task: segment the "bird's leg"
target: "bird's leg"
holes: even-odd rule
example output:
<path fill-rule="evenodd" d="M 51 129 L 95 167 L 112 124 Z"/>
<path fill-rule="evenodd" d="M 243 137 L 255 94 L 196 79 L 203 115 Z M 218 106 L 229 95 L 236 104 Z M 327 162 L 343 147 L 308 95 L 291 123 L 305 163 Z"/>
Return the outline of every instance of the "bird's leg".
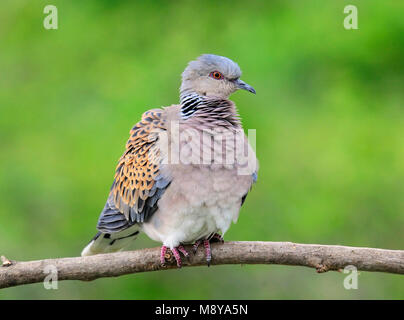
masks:
<path fill-rule="evenodd" d="M 204 240 L 204 244 L 205 250 L 206 255 L 207 265 L 210 266 L 211 258 L 212 260 L 211 253 L 210 242 L 215 242 L 224 243 L 224 239 L 223 238 L 220 234 L 216 233 L 213 234 L 213 235 L 206 240 Z"/>
<path fill-rule="evenodd" d="M 206 257 L 207 265 L 210 266 L 211 258 L 211 252 L 210 243 L 209 239 L 205 239 L 203 242 L 204 244 Z"/>
<path fill-rule="evenodd" d="M 163 245 L 161 248 L 160 257 L 160 261 L 161 265 L 163 265 L 164 267 L 165 263 L 165 257 L 167 249 L 167 247 Z"/>
<path fill-rule="evenodd" d="M 192 249 L 195 254 L 199 246 L 202 242 L 202 240 L 197 240 L 193 245 Z"/>
<path fill-rule="evenodd" d="M 177 267 L 180 268 L 181 268 L 182 264 L 181 258 L 179 252 L 177 248 L 179 247 L 175 247 L 172 249 L 171 250 L 175 258 L 177 263 Z"/>
<path fill-rule="evenodd" d="M 182 245 L 177 246 L 179 247 L 174 247 L 171 251 L 173 254 L 177 263 L 177 267 L 180 268 L 181 268 L 182 263 L 180 255 L 180 251 L 186 258 L 187 256 L 188 258 L 189 254 L 186 250 Z M 164 267 L 166 260 L 167 247 L 163 245 L 161 248 L 160 258 L 160 262 Z"/>
<path fill-rule="evenodd" d="M 216 233 L 215 233 L 207 239 L 201 240 L 201 239 L 196 241 L 193 245 L 193 251 L 195 254 L 200 244 L 203 243 L 204 245 L 206 257 L 206 259 L 208 266 L 210 266 L 211 258 L 212 260 L 211 251 L 210 242 L 217 242 L 224 243 L 224 239 L 223 238 L 220 234 Z"/>
<path fill-rule="evenodd" d="M 187 258 L 189 257 L 189 254 L 186 250 L 183 245 L 180 245 L 177 247 L 180 252 Z"/>
<path fill-rule="evenodd" d="M 223 238 L 220 234 L 216 233 L 215 234 L 214 233 L 210 239 L 210 241 L 224 243 L 224 239 Z"/>

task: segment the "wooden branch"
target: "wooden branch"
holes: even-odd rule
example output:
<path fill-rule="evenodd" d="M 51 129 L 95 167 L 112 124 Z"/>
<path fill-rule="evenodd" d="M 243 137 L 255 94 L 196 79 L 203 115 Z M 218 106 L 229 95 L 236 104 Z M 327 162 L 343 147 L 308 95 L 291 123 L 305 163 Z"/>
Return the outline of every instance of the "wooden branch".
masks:
<path fill-rule="evenodd" d="M 353 265 L 359 270 L 404 274 L 404 250 L 391 250 L 368 248 L 326 245 L 298 244 L 287 242 L 258 242 L 227 242 L 223 244 L 217 243 L 212 244 L 212 265 L 235 264 L 274 264 L 313 267 L 319 273 L 331 270 L 339 271 L 348 265 Z M 128 274 L 177 268 L 172 255 L 168 257 L 169 263 L 164 267 L 159 264 L 160 248 L 153 248 L 83 257 L 51 259 L 23 262 L 12 261 L 4 257 L 4 262 L 0 269 L 0 288 L 4 288 L 26 284 L 42 282 L 52 268 L 57 271 L 57 280 L 81 280 L 88 281 L 104 277 L 115 277 Z M 203 248 L 199 248 L 195 255 L 191 253 L 189 260 L 183 258 L 183 266 L 206 266 L 205 256 Z M 190 252 L 191 248 L 189 246 L 185 248 Z"/>

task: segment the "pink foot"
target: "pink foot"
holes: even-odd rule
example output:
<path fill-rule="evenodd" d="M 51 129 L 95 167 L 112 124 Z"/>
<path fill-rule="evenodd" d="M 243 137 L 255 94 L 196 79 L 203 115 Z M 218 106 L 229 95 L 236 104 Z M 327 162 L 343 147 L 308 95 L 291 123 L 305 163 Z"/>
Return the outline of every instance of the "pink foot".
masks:
<path fill-rule="evenodd" d="M 193 245 L 192 249 L 195 254 L 199 246 L 202 242 L 202 240 L 197 240 Z"/>
<path fill-rule="evenodd" d="M 161 265 L 165 266 L 165 256 L 167 249 L 167 247 L 163 245 L 161 248 L 160 259 L 160 261 Z"/>
<path fill-rule="evenodd" d="M 176 248 L 187 258 L 189 257 L 189 254 L 186 250 L 182 245 L 180 245 Z"/>
<path fill-rule="evenodd" d="M 182 245 L 179 246 L 172 249 L 171 250 L 171 251 L 173 254 L 177 263 L 177 267 L 181 269 L 182 263 L 180 255 L 180 251 L 185 257 L 187 257 L 190 255 L 188 253 Z M 166 259 L 165 256 L 167 252 L 167 247 L 163 245 L 161 248 L 160 258 L 160 262 L 162 266 L 165 266 Z"/>
<path fill-rule="evenodd" d="M 194 243 L 193 247 L 193 251 L 195 254 L 200 244 L 203 242 L 205 250 L 207 264 L 208 264 L 209 267 L 212 259 L 211 252 L 210 241 L 214 241 L 223 243 L 224 241 L 223 237 L 220 235 L 216 233 L 217 234 L 213 234 L 210 238 L 203 240 L 198 240 Z"/>
<path fill-rule="evenodd" d="M 215 234 L 214 233 L 210 239 L 210 241 L 211 241 L 217 242 L 224 243 L 224 239 L 223 238 L 220 234 L 216 233 Z"/>
<path fill-rule="evenodd" d="M 207 239 L 203 241 L 205 249 L 206 259 L 208 267 L 210 266 L 211 258 L 211 252 L 210 243 L 208 239 Z"/>

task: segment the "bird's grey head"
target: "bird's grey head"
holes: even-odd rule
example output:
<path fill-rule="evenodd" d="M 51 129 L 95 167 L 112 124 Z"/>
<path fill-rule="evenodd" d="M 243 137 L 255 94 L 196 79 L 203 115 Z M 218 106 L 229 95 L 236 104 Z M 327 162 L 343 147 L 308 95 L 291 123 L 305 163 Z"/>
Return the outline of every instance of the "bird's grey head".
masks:
<path fill-rule="evenodd" d="M 204 54 L 197 58 L 197 60 L 190 62 L 182 74 L 182 82 L 180 90 L 181 96 L 193 92 L 203 96 L 216 96 L 224 98 L 228 98 L 232 93 L 240 89 L 246 90 L 255 94 L 255 89 L 240 79 L 241 71 L 239 65 L 228 58 L 211 54 Z"/>

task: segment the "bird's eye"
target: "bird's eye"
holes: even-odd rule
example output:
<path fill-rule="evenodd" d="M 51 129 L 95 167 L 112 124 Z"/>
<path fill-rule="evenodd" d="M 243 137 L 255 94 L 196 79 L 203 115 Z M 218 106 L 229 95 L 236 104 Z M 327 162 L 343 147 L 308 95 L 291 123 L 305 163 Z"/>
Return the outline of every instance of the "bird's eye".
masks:
<path fill-rule="evenodd" d="M 218 71 L 215 71 L 211 72 L 209 76 L 216 80 L 219 80 L 223 79 L 223 75 Z"/>

